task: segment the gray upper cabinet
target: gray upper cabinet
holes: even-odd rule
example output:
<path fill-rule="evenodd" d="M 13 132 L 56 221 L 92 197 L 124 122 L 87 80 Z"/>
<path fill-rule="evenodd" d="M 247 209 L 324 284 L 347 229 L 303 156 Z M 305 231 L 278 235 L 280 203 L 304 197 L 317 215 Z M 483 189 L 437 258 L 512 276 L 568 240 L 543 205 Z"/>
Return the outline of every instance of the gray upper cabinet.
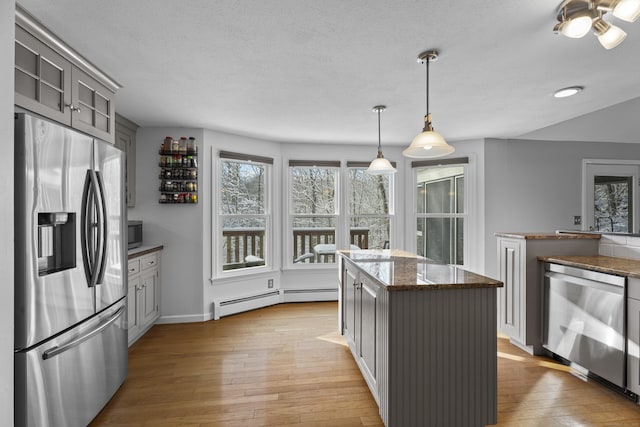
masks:
<path fill-rule="evenodd" d="M 72 112 L 72 119 L 71 126 L 86 133 L 93 135 L 105 141 L 114 142 L 115 120 L 115 111 L 113 99 L 114 93 L 110 91 L 96 80 L 80 69 L 73 67 L 72 72 L 72 102 L 69 108 Z"/>
<path fill-rule="evenodd" d="M 15 104 L 46 117 L 70 126 L 71 122 L 71 109 L 67 106 L 71 104 L 71 90 L 72 64 L 20 27 L 16 25 L 15 58 Z"/>
<path fill-rule="evenodd" d="M 127 207 L 134 207 L 136 200 L 136 134 L 138 126 L 137 124 L 116 113 L 115 118 L 115 145 L 126 153 L 126 181 Z"/>
<path fill-rule="evenodd" d="M 115 136 L 115 116 L 114 93 L 120 86 L 94 66 L 37 21 L 18 5 L 16 6 L 15 47 L 15 105 L 114 144 Z"/>

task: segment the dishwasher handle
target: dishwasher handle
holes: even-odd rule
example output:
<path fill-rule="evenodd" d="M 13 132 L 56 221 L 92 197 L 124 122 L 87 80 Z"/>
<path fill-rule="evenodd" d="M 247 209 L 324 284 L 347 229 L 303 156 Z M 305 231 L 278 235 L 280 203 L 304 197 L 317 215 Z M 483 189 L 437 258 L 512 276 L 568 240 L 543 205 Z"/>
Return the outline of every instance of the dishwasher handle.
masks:
<path fill-rule="evenodd" d="M 547 271 L 545 274 L 545 278 L 549 279 L 549 285 L 554 287 L 554 283 L 560 284 L 561 282 L 570 283 L 579 286 L 595 289 L 623 296 L 624 294 L 624 284 L 621 285 L 602 282 L 583 278 L 557 272 Z"/>

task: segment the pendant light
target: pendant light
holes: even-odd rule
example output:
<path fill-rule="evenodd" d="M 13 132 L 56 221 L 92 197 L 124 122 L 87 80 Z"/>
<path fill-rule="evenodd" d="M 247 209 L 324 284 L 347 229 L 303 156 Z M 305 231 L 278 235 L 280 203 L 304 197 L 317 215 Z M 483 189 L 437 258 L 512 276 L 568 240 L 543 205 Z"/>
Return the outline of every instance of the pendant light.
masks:
<path fill-rule="evenodd" d="M 425 124 L 422 132 L 413 139 L 409 147 L 403 151 L 403 156 L 414 158 L 434 158 L 444 156 L 454 152 L 455 148 L 447 144 L 444 138 L 438 133 L 434 131 L 431 120 L 431 114 L 429 111 L 429 62 L 438 60 L 438 52 L 433 50 L 421 53 L 418 57 L 418 62 L 422 63 L 426 63 L 426 114 L 424 118 Z"/>
<path fill-rule="evenodd" d="M 378 175 L 393 174 L 398 172 L 388 160 L 384 158 L 381 147 L 380 117 L 381 112 L 385 111 L 386 106 L 382 105 L 377 106 L 373 107 L 372 111 L 377 112 L 378 116 L 378 153 L 377 158 L 373 160 L 368 168 L 365 173 L 372 175 Z"/>

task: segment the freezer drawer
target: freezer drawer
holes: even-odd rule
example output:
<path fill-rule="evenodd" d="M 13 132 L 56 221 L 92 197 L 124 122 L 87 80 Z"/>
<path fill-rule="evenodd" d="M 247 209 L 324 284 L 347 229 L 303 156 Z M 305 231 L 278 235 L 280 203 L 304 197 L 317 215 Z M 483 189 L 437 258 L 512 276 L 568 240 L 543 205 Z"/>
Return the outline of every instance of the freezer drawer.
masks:
<path fill-rule="evenodd" d="M 57 337 L 29 350 L 15 353 L 15 416 L 16 426 L 86 426 L 106 404 L 123 382 L 127 373 L 127 339 L 125 298 L 99 314 Z"/>

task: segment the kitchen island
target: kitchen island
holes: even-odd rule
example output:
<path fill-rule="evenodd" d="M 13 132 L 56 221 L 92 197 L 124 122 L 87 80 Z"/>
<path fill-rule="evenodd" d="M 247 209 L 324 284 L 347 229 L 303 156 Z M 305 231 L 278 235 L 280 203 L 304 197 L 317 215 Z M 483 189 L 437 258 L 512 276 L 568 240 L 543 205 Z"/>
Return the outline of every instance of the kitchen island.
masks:
<path fill-rule="evenodd" d="M 387 427 L 432 426 L 484 426 L 497 423 L 497 320 L 496 289 L 502 286 L 501 282 L 466 271 L 456 266 L 441 264 L 400 250 L 353 250 L 338 252 L 339 278 L 339 327 L 379 407 L 381 418 Z"/>

